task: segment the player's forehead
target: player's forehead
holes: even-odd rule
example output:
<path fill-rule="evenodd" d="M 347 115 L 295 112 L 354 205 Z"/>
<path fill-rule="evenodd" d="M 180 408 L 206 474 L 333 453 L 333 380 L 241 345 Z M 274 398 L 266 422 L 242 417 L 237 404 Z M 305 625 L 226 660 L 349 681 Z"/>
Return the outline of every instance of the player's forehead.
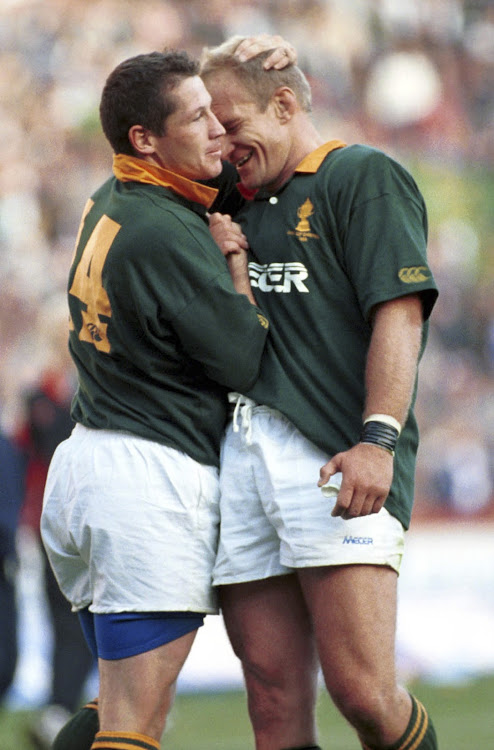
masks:
<path fill-rule="evenodd" d="M 242 81 L 240 81 L 231 71 L 222 71 L 207 78 L 206 85 L 212 100 L 211 104 L 213 111 L 220 121 L 228 121 L 232 119 L 249 117 L 259 110 L 251 94 Z"/>
<path fill-rule="evenodd" d="M 174 89 L 173 94 L 176 100 L 176 112 L 186 116 L 201 108 L 210 106 L 211 100 L 211 95 L 207 90 L 202 80 L 199 76 L 189 76 L 180 81 Z"/>

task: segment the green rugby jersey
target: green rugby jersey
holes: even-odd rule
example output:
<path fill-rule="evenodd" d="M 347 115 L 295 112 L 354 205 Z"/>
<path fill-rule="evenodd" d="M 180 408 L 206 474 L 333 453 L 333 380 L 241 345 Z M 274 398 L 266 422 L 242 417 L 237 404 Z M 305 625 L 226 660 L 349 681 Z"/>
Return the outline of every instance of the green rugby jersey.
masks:
<path fill-rule="evenodd" d="M 427 226 L 426 207 L 416 184 L 404 168 L 378 150 L 359 145 L 349 146 L 335 140 L 318 148 L 301 162 L 292 178 L 274 194 L 258 191 L 236 217 L 248 238 L 251 247 L 250 276 L 255 297 L 272 324 L 259 379 L 247 395 L 284 413 L 308 439 L 325 451 L 329 457 L 359 442 L 365 400 L 364 373 L 371 333 L 370 314 L 375 304 L 412 293 L 421 294 L 425 320 L 429 317 L 438 292 L 426 259 Z M 386 506 L 407 528 L 413 504 L 415 460 L 419 437 L 412 409 L 398 442 L 395 459 L 394 478 Z M 424 346 L 428 323 L 424 323 Z"/>
<path fill-rule="evenodd" d="M 205 213 L 216 197 L 217 191 L 130 156 L 114 156 L 114 175 L 89 199 L 84 213 L 69 278 L 70 350 L 78 371 L 79 385 L 71 408 L 74 420 L 92 428 L 124 431 L 174 447 L 204 464 L 218 465 L 220 442 L 227 414 L 226 390 L 248 390 L 256 379 L 267 332 L 267 320 L 248 300 L 235 291 L 225 259 L 210 234 Z"/>

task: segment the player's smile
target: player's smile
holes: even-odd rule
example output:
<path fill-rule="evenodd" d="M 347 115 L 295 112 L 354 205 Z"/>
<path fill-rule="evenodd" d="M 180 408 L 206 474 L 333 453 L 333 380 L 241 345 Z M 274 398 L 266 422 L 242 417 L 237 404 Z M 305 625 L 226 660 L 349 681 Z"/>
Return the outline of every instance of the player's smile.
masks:
<path fill-rule="evenodd" d="M 251 151 L 239 160 L 235 162 L 234 161 L 234 165 L 237 169 L 237 170 L 244 166 L 251 158 L 253 154 L 253 150 L 251 150 Z"/>
<path fill-rule="evenodd" d="M 226 130 L 222 138 L 223 154 L 237 170 L 244 186 L 251 189 L 258 188 L 262 185 L 270 185 L 280 174 L 286 161 L 284 137 L 275 106 L 271 101 L 262 111 L 245 88 L 233 75 L 223 73 L 210 79 L 206 78 L 206 84 L 213 100 L 212 110 Z"/>

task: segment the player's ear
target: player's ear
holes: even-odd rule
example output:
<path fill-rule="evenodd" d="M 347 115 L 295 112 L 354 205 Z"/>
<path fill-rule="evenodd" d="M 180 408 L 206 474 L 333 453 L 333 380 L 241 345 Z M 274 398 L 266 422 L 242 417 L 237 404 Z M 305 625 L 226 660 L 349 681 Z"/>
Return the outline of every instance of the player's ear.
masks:
<path fill-rule="evenodd" d="M 276 113 L 281 122 L 288 122 L 292 117 L 298 108 L 297 100 L 293 90 L 288 87 L 284 86 L 276 90 L 273 95 L 273 102 Z"/>
<path fill-rule="evenodd" d="M 136 153 L 144 155 L 150 155 L 155 152 L 154 143 L 154 136 L 149 130 L 139 125 L 134 125 L 129 129 L 128 136 L 129 140 Z"/>

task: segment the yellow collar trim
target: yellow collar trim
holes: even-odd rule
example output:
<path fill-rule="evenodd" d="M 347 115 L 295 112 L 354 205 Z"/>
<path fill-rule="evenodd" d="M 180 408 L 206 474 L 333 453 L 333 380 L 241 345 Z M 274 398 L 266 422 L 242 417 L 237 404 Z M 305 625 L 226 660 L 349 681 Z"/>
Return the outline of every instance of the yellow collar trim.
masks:
<path fill-rule="evenodd" d="M 346 146 L 347 144 L 339 140 L 332 140 L 324 144 L 323 144 L 309 154 L 299 163 L 295 169 L 295 172 L 313 173 L 317 172 L 327 154 L 332 151 Z"/>
<path fill-rule="evenodd" d="M 216 189 L 198 183 L 171 171 L 148 162 L 139 158 L 122 154 L 113 154 L 113 171 L 117 179 L 123 182 L 131 181 L 161 186 L 170 188 L 183 197 L 187 199 L 201 204 L 207 208 L 211 206 L 218 193 Z"/>

